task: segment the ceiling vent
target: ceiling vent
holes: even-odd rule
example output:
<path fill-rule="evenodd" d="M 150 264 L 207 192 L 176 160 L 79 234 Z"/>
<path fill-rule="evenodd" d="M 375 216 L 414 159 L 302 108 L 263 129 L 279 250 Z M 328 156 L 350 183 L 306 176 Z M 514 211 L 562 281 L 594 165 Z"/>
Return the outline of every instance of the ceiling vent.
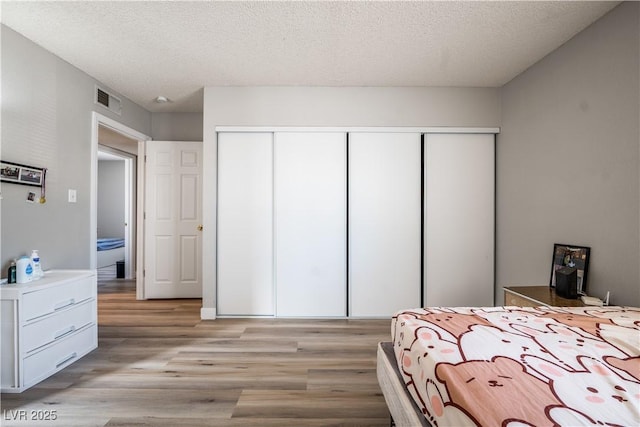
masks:
<path fill-rule="evenodd" d="M 122 110 L 120 98 L 117 97 L 96 86 L 95 97 L 95 103 L 101 105 L 105 107 L 116 114 L 121 115 L 121 110 Z"/>

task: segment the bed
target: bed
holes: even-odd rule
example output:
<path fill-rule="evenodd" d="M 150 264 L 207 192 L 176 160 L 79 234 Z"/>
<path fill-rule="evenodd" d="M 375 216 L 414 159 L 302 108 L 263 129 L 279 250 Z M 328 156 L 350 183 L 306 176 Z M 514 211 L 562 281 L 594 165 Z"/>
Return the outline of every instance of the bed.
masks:
<path fill-rule="evenodd" d="M 377 378 L 396 426 L 431 425 L 435 427 L 450 426 L 640 425 L 640 309 L 629 307 L 520 307 L 446 308 L 404 309 L 391 318 L 391 341 L 378 345 Z"/>
<path fill-rule="evenodd" d="M 98 269 L 110 266 L 115 265 L 117 261 L 121 261 L 125 259 L 124 249 L 125 243 L 123 238 L 97 238 L 97 267 Z"/>

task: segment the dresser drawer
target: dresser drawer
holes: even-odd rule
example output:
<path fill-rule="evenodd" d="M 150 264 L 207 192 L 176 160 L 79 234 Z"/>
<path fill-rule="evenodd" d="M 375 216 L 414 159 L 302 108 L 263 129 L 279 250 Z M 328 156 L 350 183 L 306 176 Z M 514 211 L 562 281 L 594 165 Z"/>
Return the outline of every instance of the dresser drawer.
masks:
<path fill-rule="evenodd" d="M 27 354 L 41 347 L 57 340 L 62 339 L 96 320 L 96 303 L 94 299 L 91 299 L 79 304 L 75 304 L 66 310 L 61 310 L 51 315 L 35 321 L 25 326 L 21 337 L 23 341 L 23 350 Z"/>
<path fill-rule="evenodd" d="M 94 278 L 87 277 L 57 286 L 34 291 L 24 294 L 23 305 L 23 319 L 27 322 L 31 320 L 63 309 L 72 305 L 77 304 L 94 296 L 95 290 L 93 283 Z"/>
<path fill-rule="evenodd" d="M 23 383 L 24 387 L 29 387 L 47 377 L 76 361 L 90 351 L 97 347 L 97 325 L 93 324 L 71 334 L 53 345 L 48 347 L 25 358 L 23 366 Z"/>

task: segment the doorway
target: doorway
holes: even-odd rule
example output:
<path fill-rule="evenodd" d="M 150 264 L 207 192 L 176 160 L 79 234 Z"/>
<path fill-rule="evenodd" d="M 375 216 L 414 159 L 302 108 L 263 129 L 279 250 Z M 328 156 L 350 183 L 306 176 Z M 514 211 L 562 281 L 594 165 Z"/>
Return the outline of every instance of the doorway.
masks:
<path fill-rule="evenodd" d="M 125 246 L 121 249 L 122 254 L 114 253 L 114 257 L 123 259 L 112 259 L 117 271 L 118 267 L 123 268 L 123 277 L 136 281 L 136 299 L 144 299 L 144 291 L 142 283 L 138 260 L 143 260 L 141 239 L 142 233 L 142 221 L 137 194 L 144 194 L 141 189 L 144 179 L 136 179 L 136 176 L 143 173 L 140 167 L 140 162 L 144 160 L 144 152 L 140 153 L 144 142 L 151 138 L 120 123 L 94 112 L 93 117 L 91 178 L 91 205 L 90 222 L 91 226 L 90 251 L 91 256 L 90 269 L 96 269 L 105 263 L 101 255 L 99 264 L 98 249 L 98 237 L 118 237 L 120 232 L 115 229 L 104 228 L 104 224 L 98 222 L 99 211 L 98 178 L 99 172 L 98 167 L 99 157 L 105 157 L 116 158 L 112 161 L 121 163 L 124 176 L 118 178 L 123 180 L 122 188 L 122 195 L 114 200 L 114 204 L 122 205 L 120 222 L 122 226 L 121 236 Z M 123 265 L 117 266 L 116 261 L 124 261 Z M 115 236 L 107 236 L 105 234 L 115 234 Z"/>
<path fill-rule="evenodd" d="M 114 148 L 112 144 L 115 132 L 100 126 L 99 132 L 97 205 L 97 264 L 98 282 L 115 279 L 134 279 L 136 260 L 135 254 L 136 206 L 136 155 Z M 128 139 L 123 143 L 128 143 L 133 147 L 137 147 L 137 141 Z M 118 135 L 118 139 L 126 139 Z"/>

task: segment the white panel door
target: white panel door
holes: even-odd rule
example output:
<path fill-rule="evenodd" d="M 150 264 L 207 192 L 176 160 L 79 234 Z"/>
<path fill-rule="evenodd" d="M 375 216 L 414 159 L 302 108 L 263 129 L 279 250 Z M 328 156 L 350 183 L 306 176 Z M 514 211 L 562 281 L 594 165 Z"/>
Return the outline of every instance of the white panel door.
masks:
<path fill-rule="evenodd" d="M 346 133 L 310 133 L 284 132 L 275 134 L 274 151 L 275 238 L 276 268 L 276 315 L 281 316 L 346 316 Z"/>
<path fill-rule="evenodd" d="M 218 133 L 218 185 L 217 260 L 218 264 L 217 291 L 217 311 L 219 315 L 274 315 L 273 256 L 273 162 L 272 154 L 273 135 L 269 133 L 223 133 Z"/>
<path fill-rule="evenodd" d="M 421 135 L 412 133 L 350 133 L 349 138 L 349 243 L 350 315 L 365 317 L 386 317 L 401 309 L 421 306 L 421 292 Z"/>
<path fill-rule="evenodd" d="M 146 143 L 145 192 L 145 233 L 144 292 L 145 298 L 200 298 L 202 294 L 201 265 L 201 236 L 202 142 L 190 142 L 152 141 Z"/>
<path fill-rule="evenodd" d="M 494 264 L 495 138 L 493 134 L 426 134 L 425 142 L 425 306 L 492 306 L 494 297 Z"/>

